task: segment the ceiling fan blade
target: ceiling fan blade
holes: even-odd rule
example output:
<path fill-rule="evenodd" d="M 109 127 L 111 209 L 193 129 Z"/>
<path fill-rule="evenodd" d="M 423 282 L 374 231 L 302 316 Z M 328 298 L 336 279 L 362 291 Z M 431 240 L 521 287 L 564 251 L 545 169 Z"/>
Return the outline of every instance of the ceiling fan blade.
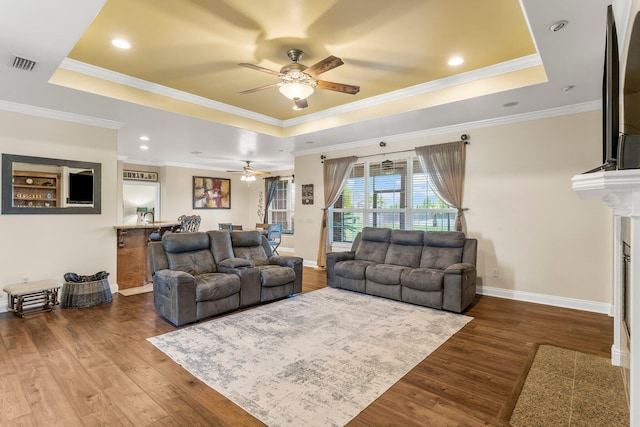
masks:
<path fill-rule="evenodd" d="M 279 76 L 283 75 L 280 72 L 272 70 L 256 65 L 248 63 L 240 63 L 237 65 L 252 69 Z"/>
<path fill-rule="evenodd" d="M 339 66 L 345 63 L 339 58 L 332 55 L 305 69 L 304 72 L 312 77 L 314 77 L 320 74 L 328 71 Z"/>
<path fill-rule="evenodd" d="M 325 81 L 318 80 L 316 88 L 335 91 L 354 95 L 358 93 L 360 89 L 359 86 L 337 83 Z"/>
<path fill-rule="evenodd" d="M 271 172 L 261 171 L 254 171 L 256 170 L 250 172 L 254 175 L 269 175 L 270 173 Z"/>
<path fill-rule="evenodd" d="M 237 92 L 237 94 L 247 94 L 252 93 L 263 90 L 268 89 L 273 87 L 277 87 L 280 83 L 274 83 L 272 84 L 271 84 L 246 90 L 245 91 Z"/>

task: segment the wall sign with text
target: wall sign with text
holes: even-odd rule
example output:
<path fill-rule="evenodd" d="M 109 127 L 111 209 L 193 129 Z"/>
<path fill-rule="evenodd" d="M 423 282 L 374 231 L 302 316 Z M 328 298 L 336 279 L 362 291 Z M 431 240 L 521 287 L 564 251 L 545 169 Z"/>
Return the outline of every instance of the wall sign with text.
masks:
<path fill-rule="evenodd" d="M 127 170 L 123 170 L 123 179 L 126 180 L 149 181 L 158 182 L 158 173 L 154 172 L 135 171 Z"/>

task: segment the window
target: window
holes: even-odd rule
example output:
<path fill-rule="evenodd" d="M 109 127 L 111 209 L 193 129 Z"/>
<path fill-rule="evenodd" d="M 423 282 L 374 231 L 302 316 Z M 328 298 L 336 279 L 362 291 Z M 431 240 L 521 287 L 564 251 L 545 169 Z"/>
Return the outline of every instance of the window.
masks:
<path fill-rule="evenodd" d="M 422 171 L 417 158 L 358 163 L 354 165 L 339 198 L 331 208 L 329 216 L 332 242 L 352 243 L 356 235 L 364 226 L 380 227 L 397 229 L 437 231 L 455 230 L 456 209 L 450 207 L 437 197 L 430 182 Z"/>
<path fill-rule="evenodd" d="M 268 209 L 268 224 L 282 224 L 283 228 L 283 233 L 292 234 L 294 230 L 294 218 L 295 196 L 295 186 L 291 179 L 279 179 L 275 195 Z"/>

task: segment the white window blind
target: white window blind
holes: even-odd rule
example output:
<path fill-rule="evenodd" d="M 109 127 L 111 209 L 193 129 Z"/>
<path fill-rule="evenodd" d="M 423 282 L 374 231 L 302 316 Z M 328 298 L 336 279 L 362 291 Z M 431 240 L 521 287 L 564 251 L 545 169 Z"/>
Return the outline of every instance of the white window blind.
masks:
<path fill-rule="evenodd" d="M 352 242 L 356 235 L 364 226 L 414 230 L 455 230 L 455 218 L 456 210 L 451 208 L 439 199 L 433 190 L 432 186 L 420 168 L 417 158 L 375 161 L 355 164 L 338 200 L 330 209 L 330 225 L 332 242 Z"/>

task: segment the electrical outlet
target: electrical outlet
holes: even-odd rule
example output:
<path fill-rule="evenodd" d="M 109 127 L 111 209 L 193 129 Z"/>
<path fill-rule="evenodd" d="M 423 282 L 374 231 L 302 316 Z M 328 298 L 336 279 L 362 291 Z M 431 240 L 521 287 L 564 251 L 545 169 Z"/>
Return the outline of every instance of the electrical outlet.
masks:
<path fill-rule="evenodd" d="M 499 272 L 498 268 L 494 268 L 492 271 L 492 277 L 497 278 L 499 277 Z"/>
<path fill-rule="evenodd" d="M 28 277 L 22 277 L 22 283 L 25 284 L 29 282 L 29 281 Z"/>

